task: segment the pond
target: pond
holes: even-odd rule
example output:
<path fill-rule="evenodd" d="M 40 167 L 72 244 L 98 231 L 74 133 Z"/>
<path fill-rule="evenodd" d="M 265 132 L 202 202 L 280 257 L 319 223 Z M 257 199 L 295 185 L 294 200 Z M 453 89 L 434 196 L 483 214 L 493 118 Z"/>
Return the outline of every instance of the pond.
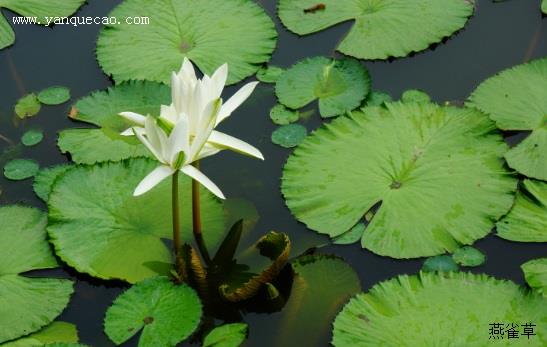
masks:
<path fill-rule="evenodd" d="M 103 90 L 114 84 L 103 72 L 95 59 L 96 42 L 101 26 L 96 25 L 41 27 L 33 25 L 17 25 L 15 29 L 17 41 L 14 46 L 0 51 L 0 160 L 0 167 L 12 158 L 32 158 L 45 167 L 69 161 L 69 157 L 61 154 L 57 146 L 57 135 L 60 130 L 83 125 L 75 123 L 67 117 L 72 103 L 96 90 Z M 385 91 L 397 100 L 403 91 L 414 88 L 424 91 L 436 102 L 461 104 L 482 81 L 503 70 L 547 55 L 547 27 L 536 0 L 509 0 L 501 2 L 478 0 L 475 14 L 461 31 L 424 51 L 403 58 L 362 62 L 370 73 L 373 90 Z M 203 161 L 200 167 L 223 191 L 226 196 L 253 202 L 260 217 L 251 232 L 244 237 L 242 247 L 248 246 L 268 231 L 273 230 L 288 234 L 292 243 L 291 258 L 304 253 L 331 254 L 342 258 L 357 272 L 363 292 L 380 282 L 401 274 L 416 274 L 422 266 L 424 258 L 401 260 L 380 256 L 360 247 L 359 243 L 348 245 L 332 245 L 328 238 L 313 231 L 295 219 L 286 205 L 280 190 L 282 169 L 292 151 L 273 144 L 269 138 L 277 126 L 270 120 L 269 111 L 277 102 L 273 85 L 261 83 L 253 95 L 219 129 L 259 147 L 267 160 L 261 162 L 228 151 Z M 278 311 L 250 303 L 239 312 L 223 306 L 215 308 L 215 317 L 207 318 L 207 324 L 243 321 L 249 325 L 249 334 L 244 346 L 328 346 L 332 337 L 331 326 L 333 315 L 326 319 L 310 317 L 291 322 L 285 308 Z M 69 304 L 58 320 L 75 323 L 79 331 L 80 341 L 91 346 L 115 346 L 103 332 L 103 316 L 113 300 L 130 286 L 120 281 L 101 281 L 65 266 L 61 269 L 34 271 L 31 276 L 53 275 L 76 280 L 75 291 Z M 304 58 L 317 56 L 342 57 L 335 49 L 353 23 L 347 22 L 314 34 L 300 37 L 288 31 L 276 15 L 276 0 L 257 1 L 274 20 L 280 38 L 270 64 L 289 67 Z M 525 284 L 520 266 L 529 260 L 547 256 L 546 244 L 510 242 L 491 234 L 473 244 L 487 255 L 485 264 L 468 270 Z M 44 107 L 37 116 L 20 120 L 14 115 L 13 108 L 18 99 L 29 92 L 41 90 L 52 85 L 61 85 L 70 88 L 72 99 L 66 104 Z M 32 180 L 12 182 L 0 176 L 0 205 L 23 204 L 44 210 L 48 207 L 34 195 Z M 123 0 L 91 0 L 77 12 L 79 16 L 105 16 Z M 35 128 L 43 129 L 46 138 L 38 145 L 31 147 L 15 146 L 26 131 Z M 301 122 L 310 132 L 329 120 L 321 120 L 317 107 L 313 104 L 305 108 L 313 111 L 313 115 Z M 523 139 L 524 134 L 510 132 L 505 140 L 514 145 Z M 180 345 L 197 347 L 201 341 L 197 337 Z M 138 346 L 138 334 L 122 345 Z M 228 87 L 225 94 L 232 94 L 245 83 Z M 289 284 L 279 290 L 290 292 L 290 280 L 281 279 Z M 2 10 L 8 19 L 15 15 L 11 12 Z M 326 307 L 334 302 L 315 302 Z M 326 283 L 336 279 L 322 278 Z"/>

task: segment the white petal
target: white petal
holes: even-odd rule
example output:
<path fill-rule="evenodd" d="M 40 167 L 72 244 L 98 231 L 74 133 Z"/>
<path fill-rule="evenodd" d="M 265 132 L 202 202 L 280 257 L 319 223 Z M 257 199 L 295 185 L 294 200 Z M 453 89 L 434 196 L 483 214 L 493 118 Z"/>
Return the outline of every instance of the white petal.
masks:
<path fill-rule="evenodd" d="M 225 63 L 217 69 L 211 78 L 211 83 L 212 93 L 214 98 L 219 98 L 221 95 L 225 85 L 227 79 L 228 73 L 228 65 L 229 64 Z"/>
<path fill-rule="evenodd" d="M 164 115 L 164 111 L 169 113 L 169 115 L 175 114 L 179 112 L 182 108 L 183 102 L 182 98 L 183 98 L 182 82 L 179 78 L 177 74 L 173 72 L 171 79 L 171 90 L 172 102 L 171 106 L 172 110 L 163 110 L 164 106 L 162 104 L 162 110 L 161 114 Z"/>
<path fill-rule="evenodd" d="M 217 131 L 213 131 L 208 139 L 208 143 L 216 146 L 234 151 L 246 155 L 254 157 L 259 159 L 264 160 L 262 153 L 255 147 L 243 141 L 231 136 Z"/>
<path fill-rule="evenodd" d="M 177 122 L 170 135 L 168 142 L 168 146 L 170 150 L 170 162 L 173 163 L 177 158 L 179 153 L 183 152 L 187 155 L 189 148 L 189 141 L 188 124 L 186 119 L 182 118 Z"/>
<path fill-rule="evenodd" d="M 135 134 L 140 141 L 147 147 L 150 152 L 155 156 L 157 160 L 162 161 L 164 160 L 161 156 L 161 148 L 157 148 L 152 145 L 152 144 L 145 135 L 145 132 L 135 132 Z"/>
<path fill-rule="evenodd" d="M 180 171 L 197 181 L 218 197 L 225 200 L 225 197 L 218 187 L 206 176 L 200 171 L 194 167 L 190 165 L 186 165 L 181 168 Z"/>
<path fill-rule="evenodd" d="M 144 125 L 146 117 L 140 114 L 132 112 L 122 112 L 118 114 L 131 122 L 141 126 L 145 126 Z"/>
<path fill-rule="evenodd" d="M 137 133 L 143 134 L 145 132 L 144 128 L 140 127 L 131 127 L 120 133 L 120 135 L 125 136 L 134 136 L 136 132 Z"/>
<path fill-rule="evenodd" d="M 194 161 L 196 156 L 198 156 L 200 151 L 207 141 L 216 124 L 216 119 L 221 106 L 221 99 L 216 100 L 212 101 L 206 106 L 202 116 L 201 127 L 199 128 L 195 138 L 194 138 L 190 148 L 190 162 Z"/>
<path fill-rule="evenodd" d="M 220 112 L 217 121 L 217 125 L 232 114 L 231 113 L 241 105 L 252 93 L 259 82 L 251 82 L 242 87 L 239 91 L 234 94 L 223 106 Z"/>
<path fill-rule="evenodd" d="M 180 71 L 179 72 L 179 77 L 184 79 L 185 80 L 189 81 L 193 81 L 197 80 L 195 72 L 193 65 L 188 58 L 185 57 Z"/>
<path fill-rule="evenodd" d="M 164 119 L 169 121 L 170 123 L 175 124 L 178 120 L 178 111 L 174 106 L 173 104 L 168 106 L 164 105 L 161 105 L 160 110 L 160 117 Z"/>
<path fill-rule="evenodd" d="M 134 196 L 138 196 L 144 194 L 157 185 L 166 178 L 171 175 L 176 171 L 168 166 L 163 165 L 156 168 L 141 181 L 135 190 L 133 194 Z"/>

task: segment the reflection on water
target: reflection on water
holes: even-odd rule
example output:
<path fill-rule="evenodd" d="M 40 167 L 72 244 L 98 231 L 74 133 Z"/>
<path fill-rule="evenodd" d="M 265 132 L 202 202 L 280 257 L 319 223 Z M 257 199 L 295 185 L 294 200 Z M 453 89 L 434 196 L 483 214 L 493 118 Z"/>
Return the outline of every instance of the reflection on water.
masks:
<path fill-rule="evenodd" d="M 490 0 L 480 0 L 476 14 L 460 33 L 427 51 L 391 61 L 364 62 L 372 76 L 373 88 L 385 91 L 396 97 L 409 87 L 425 90 L 436 101 L 462 101 L 484 79 L 503 69 L 547 54 L 547 27 L 539 9 L 539 1 L 510 0 L 495 4 Z M 108 87 L 112 83 L 100 70 L 94 56 L 95 42 L 100 26 L 58 26 L 52 29 L 29 25 L 16 27 L 16 45 L 0 53 L 0 166 L 11 158 L 21 157 L 34 158 L 43 166 L 66 162 L 67 158 L 60 154 L 55 143 L 57 130 L 75 125 L 66 117 L 70 105 L 45 106 L 37 117 L 24 120 L 15 119 L 12 109 L 17 99 L 26 93 L 54 85 L 64 85 L 70 88 L 74 99 L 88 95 L 91 91 Z M 281 169 L 290 151 L 272 145 L 268 137 L 275 128 L 268 117 L 269 109 L 276 103 L 272 85 L 262 84 L 248 102 L 222 126 L 230 134 L 257 145 L 265 155 L 266 162 L 255 161 L 238 155 L 226 153 L 203 163 L 204 170 L 223 190 L 227 196 L 248 199 L 256 205 L 260 218 L 247 239 L 247 247 L 267 231 L 272 230 L 288 233 L 293 241 L 293 257 L 311 247 L 326 243 L 327 239 L 307 229 L 289 214 L 279 190 Z M 82 341 L 94 346 L 112 346 L 102 331 L 102 321 L 106 308 L 125 286 L 121 284 L 98 281 L 69 270 L 63 275 L 77 278 L 76 293 L 61 319 L 77 323 Z M 336 45 L 352 25 L 345 23 L 311 36 L 300 38 L 288 32 L 276 19 L 280 42 L 271 63 L 286 67 L 305 57 L 320 55 L 332 56 Z M 523 283 L 519 265 L 529 259 L 547 255 L 541 245 L 513 243 L 490 236 L 476 243 L 488 256 L 488 262 L 476 270 Z M 401 273 L 413 273 L 421 267 L 421 260 L 403 261 L 380 257 L 361 249 L 359 245 L 346 246 L 329 246 L 321 249 L 320 253 L 334 253 L 346 259 L 356 270 L 365 289 L 377 282 Z M 275 346 L 282 322 L 283 312 L 269 314 L 256 312 L 268 311 L 251 302 L 241 315 L 230 306 L 218 308 L 216 313 L 220 318 L 232 321 L 243 319 L 251 326 L 247 346 Z M 0 204 L 20 203 L 45 208 L 32 192 L 32 181 L 10 182 L 0 177 Z M 78 14 L 84 16 L 103 16 L 122 0 L 91 0 Z M 45 140 L 36 147 L 11 146 L 31 127 L 45 130 Z M 316 113 L 304 124 L 311 130 L 319 126 L 321 121 Z M 275 16 L 275 0 L 261 0 L 271 17 Z M 317 345 L 327 345 L 330 339 L 328 331 L 318 335 L 322 341 Z M 204 326 L 213 326 L 215 319 L 204 321 Z M 134 338 L 127 345 L 136 347 L 138 339 Z M 12 14 L 4 10 L 9 18 Z"/>

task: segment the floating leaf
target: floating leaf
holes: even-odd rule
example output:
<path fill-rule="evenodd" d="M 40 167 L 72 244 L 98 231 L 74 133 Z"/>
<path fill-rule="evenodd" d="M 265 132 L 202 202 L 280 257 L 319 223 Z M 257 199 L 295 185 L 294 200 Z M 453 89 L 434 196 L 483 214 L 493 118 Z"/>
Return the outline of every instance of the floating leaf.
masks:
<path fill-rule="evenodd" d="M 325 57 L 315 57 L 303 60 L 289 69 L 280 76 L 276 85 L 276 94 L 282 104 L 293 109 L 297 109 L 305 106 L 315 100 L 319 100 L 319 109 L 322 117 L 331 117 L 346 113 L 358 107 L 368 94 L 370 89 L 370 80 L 368 72 L 364 66 L 356 60 L 352 59 L 333 60 Z"/>
<path fill-rule="evenodd" d="M 62 165 L 59 165 L 47 168 L 41 170 L 35 175 L 33 187 L 34 191 L 39 198 L 45 202 L 48 201 L 52 186 L 55 180 L 73 166 L 66 164 Z"/>
<path fill-rule="evenodd" d="M 248 325 L 244 323 L 234 323 L 230 324 L 226 324 L 215 328 L 206 335 L 203 342 L 203 347 L 239 347 L 245 340 L 247 335 L 248 329 Z"/>
<path fill-rule="evenodd" d="M 148 80 L 168 83 L 172 71 L 179 71 L 184 57 L 190 58 L 202 72 L 209 74 L 226 62 L 229 66 L 228 84 L 232 84 L 240 81 L 256 72 L 262 63 L 268 62 L 275 47 L 277 35 L 274 24 L 261 7 L 251 1 L 243 0 L 211 0 L 207 1 L 195 0 L 182 0 L 175 2 L 168 0 L 158 0 L 151 3 L 149 0 L 127 0 L 114 9 L 109 16 L 118 18 L 123 24 L 108 25 L 101 31 L 97 45 L 97 55 L 100 65 L 107 74 L 111 74 L 116 82 L 131 80 Z M 149 18 L 149 25 L 131 25 L 125 23 L 127 17 L 134 17 L 135 13 Z"/>
<path fill-rule="evenodd" d="M 70 91 L 68 88 L 60 86 L 53 86 L 55 87 L 50 87 L 41 91 L 37 96 L 39 101 L 44 104 L 49 105 L 58 105 L 67 102 L 70 98 Z"/>
<path fill-rule="evenodd" d="M 441 255 L 437 256 L 431 257 L 425 260 L 422 267 L 422 271 L 429 272 L 443 272 L 458 271 L 459 267 L 458 266 L 451 256 L 445 255 Z"/>
<path fill-rule="evenodd" d="M 26 17 L 37 17 L 38 24 L 47 25 L 48 23 L 45 17 L 66 17 L 72 15 L 86 0 L 50 0 L 46 1 L 40 0 L 0 0 L 0 9 L 5 8 Z M 15 36 L 12 29 L 9 25 L 4 17 L 0 14 L 0 49 L 6 48 L 15 42 Z"/>
<path fill-rule="evenodd" d="M 0 345 L 0 347 L 41 347 L 46 346 L 50 347 L 59 346 L 57 347 L 66 346 L 77 346 L 80 344 L 75 344 L 78 340 L 78 333 L 75 325 L 67 322 L 58 322 L 56 321 L 39 331 L 24 337 Z"/>
<path fill-rule="evenodd" d="M 299 112 L 297 111 L 286 108 L 285 106 L 280 104 L 276 104 L 270 111 L 270 117 L 272 121 L 276 124 L 281 125 L 286 125 L 298 121 L 299 117 Z"/>
<path fill-rule="evenodd" d="M 275 130 L 272 134 L 271 139 L 273 143 L 281 146 L 287 148 L 291 148 L 299 145 L 304 140 L 307 135 L 307 129 L 303 126 L 299 124 L 290 124 L 288 125 L 284 125 Z"/>
<path fill-rule="evenodd" d="M 463 266 L 472 267 L 482 265 L 486 260 L 486 256 L 479 250 L 473 247 L 465 246 L 458 249 L 453 253 L 452 258 L 456 263 Z"/>
<path fill-rule="evenodd" d="M 435 255 L 453 251 L 463 244 L 470 244 L 488 234 L 496 220 L 508 211 L 513 201 L 516 179 L 505 170 L 502 156 L 508 148 L 489 119 L 476 110 L 439 106 L 427 103 L 398 103 L 387 103 L 386 108 L 372 107 L 364 109 L 364 113 L 355 112 L 350 116 L 340 117 L 307 137 L 286 162 L 282 182 L 282 190 L 288 206 L 296 217 L 310 228 L 333 238 L 349 230 L 374 206 L 381 205 L 363 234 L 362 245 L 377 254 L 400 258 L 409 258 Z"/>
<path fill-rule="evenodd" d="M 530 287 L 536 289 L 538 293 L 542 294 L 547 299 L 547 258 L 541 258 L 539 259 L 535 259 L 527 262 L 522 265 L 521 268 L 524 273 L 526 281 Z"/>
<path fill-rule="evenodd" d="M 408 90 L 404 91 L 401 97 L 401 101 L 406 103 L 411 102 L 428 102 L 432 101 L 428 94 L 422 91 L 413 89 Z"/>
<path fill-rule="evenodd" d="M 439 42 L 444 38 L 463 28 L 468 18 L 473 14 L 474 6 L 474 1 L 456 0 L 327 0 L 322 1 L 312 0 L 280 0 L 278 8 L 278 13 L 283 23 L 290 30 L 300 35 L 305 35 L 320 31 L 345 21 L 356 20 L 348 35 L 342 40 L 337 49 L 347 55 L 362 59 L 385 59 L 389 57 L 403 57 L 410 53 L 427 49 L 431 44 Z"/>
<path fill-rule="evenodd" d="M 171 253 L 162 240 L 172 238 L 170 188 L 170 181 L 166 180 L 148 193 L 139 197 L 133 197 L 133 192 L 138 183 L 158 165 L 155 161 L 144 159 L 133 159 L 127 161 L 86 166 L 77 166 L 68 170 L 55 180 L 48 202 L 49 210 L 48 231 L 59 257 L 79 271 L 104 279 L 119 279 L 134 283 L 157 274 L 152 265 L 159 263 L 172 263 Z M 223 237 L 224 223 L 222 204 L 210 193 L 205 188 L 201 188 L 201 211 L 205 242 L 211 250 L 217 247 Z M 192 240 L 191 195 L 191 180 L 182 174 L 180 180 L 181 194 L 182 236 L 185 241 Z"/>
<path fill-rule="evenodd" d="M 28 159 L 15 159 L 8 162 L 4 167 L 4 176 L 11 180 L 24 180 L 33 177 L 39 170 L 39 165 L 36 161 Z"/>
<path fill-rule="evenodd" d="M 511 211 L 500 221 L 496 224 L 497 234 L 499 237 L 513 241 L 528 242 L 547 242 L 547 183 L 545 182 L 530 180 L 524 180 L 516 198 L 515 203 Z"/>
<path fill-rule="evenodd" d="M 37 209 L 18 206 L 0 207 L 0 264 L 0 344 L 37 331 L 52 322 L 62 311 L 66 306 L 73 291 L 72 282 L 68 280 L 46 278 L 26 277 L 19 275 L 28 271 L 58 267 L 57 263 L 51 252 L 45 233 L 46 215 Z"/>
<path fill-rule="evenodd" d="M 29 130 L 22 135 L 21 142 L 26 146 L 33 146 L 38 144 L 43 140 L 44 136 L 43 131 L 39 130 Z"/>
<path fill-rule="evenodd" d="M 531 134 L 523 141 L 506 153 L 505 157 L 510 167 L 529 177 L 547 180 L 547 120 L 546 116 L 547 112 L 547 57 L 508 69 L 485 81 L 471 94 L 468 105 L 475 107 L 488 114 L 497 124 L 500 129 L 507 130 L 532 130 Z"/>
<path fill-rule="evenodd" d="M 547 0 L 542 0 L 541 9 L 544 14 L 547 14 Z"/>
<path fill-rule="evenodd" d="M 366 102 L 366 106 L 380 106 L 384 105 L 384 103 L 393 101 L 392 96 L 384 92 L 378 91 L 372 91 L 367 98 Z"/>
<path fill-rule="evenodd" d="M 73 161 L 80 163 L 90 164 L 106 161 L 117 161 L 133 157 L 140 157 L 149 156 L 149 151 L 134 137 L 122 136 L 118 134 L 127 129 L 131 124 L 118 113 L 128 111 L 155 116 L 159 116 L 161 104 L 170 104 L 170 89 L 165 85 L 153 82 L 129 82 L 110 88 L 106 91 L 99 91 L 81 99 L 74 106 L 75 111 L 70 117 L 76 120 L 93 124 L 102 128 L 100 129 L 70 129 L 61 131 L 59 138 L 59 147 L 63 153 L 70 153 Z"/>
<path fill-rule="evenodd" d="M 105 332 L 112 341 L 118 345 L 125 342 L 142 330 L 139 340 L 139 347 L 174 346 L 188 337 L 195 331 L 200 322 L 202 311 L 201 303 L 195 291 L 185 284 L 175 285 L 165 277 L 154 277 L 138 283 L 119 296 L 107 311 L 104 322 Z"/>
<path fill-rule="evenodd" d="M 38 99 L 35 94 L 31 93 L 19 99 L 14 109 L 15 112 L 18 117 L 21 118 L 31 117 L 37 114 L 41 110 L 41 105 Z"/>
<path fill-rule="evenodd" d="M 362 237 L 365 231 L 366 227 L 364 223 L 358 223 L 348 231 L 334 238 L 333 241 L 334 244 L 352 244 L 358 242 Z"/>
<path fill-rule="evenodd" d="M 257 79 L 262 82 L 267 83 L 276 83 L 279 77 L 285 70 L 285 69 L 273 65 L 269 65 L 259 69 L 256 75 Z"/>
<path fill-rule="evenodd" d="M 536 293 L 529 293 L 510 281 L 498 280 L 486 275 L 460 272 L 448 273 L 421 273 L 417 276 L 403 275 L 376 285 L 367 293 L 359 294 L 348 303 L 334 321 L 332 345 L 336 347 L 349 346 L 371 347 L 384 346 L 489 346 L 493 344 L 505 346 L 543 346 L 547 343 L 546 310 L 547 300 Z M 488 340 L 488 327 L 497 322 L 504 324 L 512 323 L 521 324 L 531 321 L 537 325 L 535 331 L 536 335 L 529 339 Z"/>

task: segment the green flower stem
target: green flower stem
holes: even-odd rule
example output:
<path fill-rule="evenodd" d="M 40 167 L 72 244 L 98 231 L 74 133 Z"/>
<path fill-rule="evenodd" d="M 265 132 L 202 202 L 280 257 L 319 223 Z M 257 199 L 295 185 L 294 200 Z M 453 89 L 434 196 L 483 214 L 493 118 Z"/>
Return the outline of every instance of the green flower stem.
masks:
<path fill-rule="evenodd" d="M 182 249 L 180 231 L 180 210 L 178 182 L 179 171 L 177 170 L 172 176 L 172 217 L 173 235 L 175 262 L 175 268 L 178 275 L 180 279 L 185 279 L 185 273 L 184 260 L 181 253 Z"/>
<path fill-rule="evenodd" d="M 194 237 L 201 255 L 208 266 L 211 262 L 211 259 L 204 241 L 202 231 L 201 215 L 200 202 L 200 186 L 199 182 L 193 179 L 192 182 L 192 207 L 193 227 L 193 231 Z M 199 170 L 199 161 L 196 161 L 193 165 Z"/>

